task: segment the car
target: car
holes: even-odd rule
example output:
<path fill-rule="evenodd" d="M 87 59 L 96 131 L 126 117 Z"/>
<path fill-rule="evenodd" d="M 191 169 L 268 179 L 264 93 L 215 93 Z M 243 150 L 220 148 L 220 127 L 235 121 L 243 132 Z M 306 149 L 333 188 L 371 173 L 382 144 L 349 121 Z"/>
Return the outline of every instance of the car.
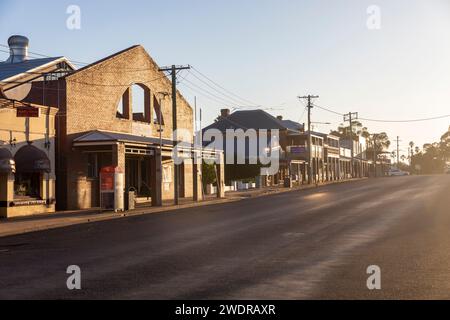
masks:
<path fill-rule="evenodd" d="M 398 176 L 407 176 L 411 175 L 407 172 L 401 170 L 399 169 L 393 168 L 389 170 L 388 175 L 389 177 Z"/>

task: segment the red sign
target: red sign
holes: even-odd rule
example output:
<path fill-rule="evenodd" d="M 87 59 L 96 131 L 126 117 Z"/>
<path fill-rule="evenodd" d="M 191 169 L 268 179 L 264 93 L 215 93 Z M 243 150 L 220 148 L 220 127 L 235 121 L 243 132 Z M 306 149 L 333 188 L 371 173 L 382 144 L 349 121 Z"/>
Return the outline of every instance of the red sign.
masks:
<path fill-rule="evenodd" d="M 37 118 L 40 116 L 40 109 L 38 108 L 28 106 L 25 106 L 21 107 L 17 107 L 17 117 L 22 118 L 30 117 Z"/>

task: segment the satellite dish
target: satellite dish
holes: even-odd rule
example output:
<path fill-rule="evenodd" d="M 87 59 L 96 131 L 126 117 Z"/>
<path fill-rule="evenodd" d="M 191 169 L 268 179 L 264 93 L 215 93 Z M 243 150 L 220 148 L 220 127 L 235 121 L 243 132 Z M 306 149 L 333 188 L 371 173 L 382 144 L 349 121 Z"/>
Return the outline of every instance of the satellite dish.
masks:
<path fill-rule="evenodd" d="M 25 83 L 21 85 L 12 89 L 5 91 L 2 92 L 3 96 L 7 98 L 12 100 L 21 101 L 25 99 L 31 91 L 32 85 L 31 83 Z"/>

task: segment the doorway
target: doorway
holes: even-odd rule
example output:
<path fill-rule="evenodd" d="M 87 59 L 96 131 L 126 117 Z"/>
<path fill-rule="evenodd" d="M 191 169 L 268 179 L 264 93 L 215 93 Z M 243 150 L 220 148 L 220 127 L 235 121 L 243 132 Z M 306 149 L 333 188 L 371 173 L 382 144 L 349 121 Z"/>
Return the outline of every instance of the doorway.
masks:
<path fill-rule="evenodd" d="M 126 156 L 125 175 L 125 184 L 126 190 L 135 189 L 138 197 L 144 197 L 150 199 L 151 197 L 151 178 L 150 157 Z"/>

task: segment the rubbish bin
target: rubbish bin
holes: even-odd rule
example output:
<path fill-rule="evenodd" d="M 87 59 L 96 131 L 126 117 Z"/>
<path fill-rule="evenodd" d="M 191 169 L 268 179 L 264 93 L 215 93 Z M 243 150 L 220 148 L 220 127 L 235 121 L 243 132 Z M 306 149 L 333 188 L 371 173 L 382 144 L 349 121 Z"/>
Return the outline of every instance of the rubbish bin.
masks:
<path fill-rule="evenodd" d="M 136 194 L 137 190 L 136 189 L 132 187 L 126 192 L 125 193 L 125 208 L 127 211 L 134 210 L 135 208 L 136 198 Z"/>
<path fill-rule="evenodd" d="M 290 177 L 286 177 L 284 180 L 284 187 L 287 188 L 291 188 L 293 187 L 292 180 Z"/>

